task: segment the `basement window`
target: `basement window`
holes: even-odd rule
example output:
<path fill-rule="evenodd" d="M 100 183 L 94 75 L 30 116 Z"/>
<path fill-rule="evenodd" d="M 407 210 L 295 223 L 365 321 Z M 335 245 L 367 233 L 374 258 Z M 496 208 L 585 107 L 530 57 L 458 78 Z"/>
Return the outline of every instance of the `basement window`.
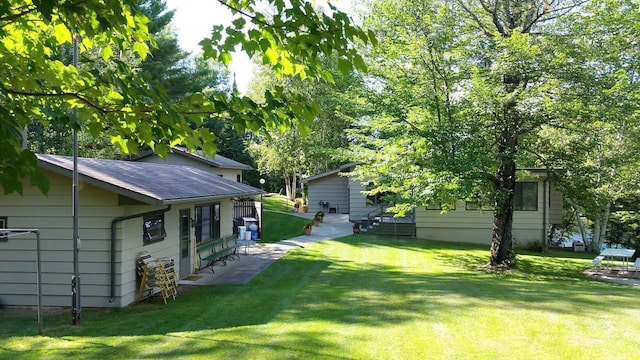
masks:
<path fill-rule="evenodd" d="M 166 237 L 166 233 L 164 225 L 164 213 L 162 214 L 146 216 L 143 219 L 143 244 L 146 245 L 157 242 L 162 241 Z"/>

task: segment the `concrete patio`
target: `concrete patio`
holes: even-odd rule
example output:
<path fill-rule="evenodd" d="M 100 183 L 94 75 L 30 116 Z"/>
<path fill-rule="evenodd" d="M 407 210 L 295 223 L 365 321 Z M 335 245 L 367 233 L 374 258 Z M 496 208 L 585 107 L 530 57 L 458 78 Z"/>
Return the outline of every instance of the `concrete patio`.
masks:
<path fill-rule="evenodd" d="M 318 227 L 314 227 L 311 236 L 304 235 L 274 243 L 262 245 L 254 243 L 247 247 L 247 255 L 242 251 L 239 259 L 227 261 L 226 266 L 220 263 L 201 269 L 198 273 L 190 275 L 177 283 L 181 285 L 203 285 L 226 284 L 244 284 L 248 282 L 274 262 L 282 257 L 291 249 L 295 247 L 304 247 L 305 244 L 342 237 L 352 234 L 352 225 L 348 220 L 348 214 L 326 214 L 323 223 Z M 298 216 L 312 219 L 314 214 L 295 214 Z"/>

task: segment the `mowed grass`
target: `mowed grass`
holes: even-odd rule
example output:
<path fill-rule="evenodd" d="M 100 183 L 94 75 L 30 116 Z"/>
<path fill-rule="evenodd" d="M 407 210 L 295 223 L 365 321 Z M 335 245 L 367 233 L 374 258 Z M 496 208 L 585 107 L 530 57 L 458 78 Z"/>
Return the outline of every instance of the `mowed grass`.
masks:
<path fill-rule="evenodd" d="M 294 215 L 293 208 L 294 202 L 287 200 L 285 196 L 274 194 L 263 198 L 264 208 L 263 215 L 264 219 L 261 243 L 273 243 L 305 234 L 301 227 L 311 220 L 305 219 Z"/>
<path fill-rule="evenodd" d="M 543 256 L 529 253 L 518 257 L 519 270 L 498 273 L 479 270 L 477 266 L 488 262 L 488 247 L 366 236 L 351 236 L 340 239 L 311 244 L 293 250 L 246 285 L 205 286 L 192 289 L 166 304 L 156 300 L 124 309 L 84 309 L 81 326 L 70 326 L 70 314 L 48 314 L 45 318 L 45 336 L 38 336 L 35 315 L 17 315 L 3 310 L 0 314 L 0 358 L 37 359 L 85 358 L 90 359 L 130 358 L 259 359 L 640 359 L 640 292 L 638 288 L 595 281 L 581 274 L 591 260 L 563 253 Z"/>
<path fill-rule="evenodd" d="M 277 194 L 270 194 L 267 196 L 262 197 L 262 202 L 264 203 L 265 209 L 282 212 L 286 212 L 290 213 L 293 212 L 295 202 L 288 200 L 285 196 Z"/>
<path fill-rule="evenodd" d="M 264 219 L 261 243 L 272 243 L 302 235 L 305 233 L 302 228 L 303 224 L 307 223 L 311 220 L 306 219 L 290 214 L 276 212 L 264 209 L 263 214 Z"/>

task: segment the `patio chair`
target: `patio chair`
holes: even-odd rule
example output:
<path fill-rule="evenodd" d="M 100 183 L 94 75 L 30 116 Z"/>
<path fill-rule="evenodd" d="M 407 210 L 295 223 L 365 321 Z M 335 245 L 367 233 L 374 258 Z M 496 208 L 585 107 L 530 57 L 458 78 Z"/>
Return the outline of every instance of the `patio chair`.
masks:
<path fill-rule="evenodd" d="M 634 275 L 634 277 L 637 277 L 638 273 L 640 270 L 640 256 L 638 259 L 637 257 L 633 265 Z"/>

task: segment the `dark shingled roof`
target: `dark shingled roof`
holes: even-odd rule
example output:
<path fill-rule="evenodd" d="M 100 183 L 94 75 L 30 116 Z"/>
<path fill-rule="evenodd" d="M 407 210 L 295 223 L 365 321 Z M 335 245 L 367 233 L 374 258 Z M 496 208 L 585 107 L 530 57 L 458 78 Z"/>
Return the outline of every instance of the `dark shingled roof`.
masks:
<path fill-rule="evenodd" d="M 150 204 L 167 204 L 191 201 L 199 201 L 247 196 L 260 194 L 262 190 L 238 182 L 232 181 L 192 167 L 173 165 L 126 161 L 83 158 L 78 158 L 78 168 L 79 180 L 109 191 Z M 50 155 L 38 155 L 40 167 L 72 178 L 73 166 L 73 157 Z"/>

